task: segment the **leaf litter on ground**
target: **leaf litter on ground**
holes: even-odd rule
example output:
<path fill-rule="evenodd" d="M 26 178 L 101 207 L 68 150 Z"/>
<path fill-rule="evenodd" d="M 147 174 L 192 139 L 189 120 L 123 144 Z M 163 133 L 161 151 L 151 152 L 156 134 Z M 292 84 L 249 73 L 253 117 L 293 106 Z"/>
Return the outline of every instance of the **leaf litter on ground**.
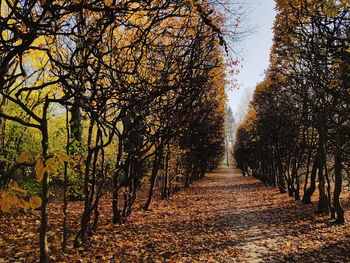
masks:
<path fill-rule="evenodd" d="M 72 246 L 75 234 L 79 228 L 82 202 L 69 202 L 69 232 L 68 247 L 65 253 L 61 253 L 62 221 L 62 202 L 57 196 L 51 200 L 49 207 L 49 233 L 48 237 L 52 262 L 251 262 L 350 262 L 350 229 L 348 224 L 340 225 L 331 224 L 328 215 L 318 215 L 314 213 L 316 207 L 312 205 L 305 205 L 284 194 L 278 193 L 277 189 L 265 186 L 254 178 L 242 176 L 237 169 L 223 168 L 207 174 L 205 178 L 165 200 L 154 200 L 150 211 L 144 211 L 140 208 L 145 199 L 141 198 L 136 202 L 133 214 L 125 224 L 115 225 L 111 223 L 111 195 L 107 194 L 101 199 L 100 210 L 100 222 L 97 231 L 91 236 L 83 247 L 76 249 Z M 2 214 L 0 218 L 0 262 L 37 262 L 39 253 L 38 246 L 39 211 L 25 213 L 19 212 L 11 215 Z"/>

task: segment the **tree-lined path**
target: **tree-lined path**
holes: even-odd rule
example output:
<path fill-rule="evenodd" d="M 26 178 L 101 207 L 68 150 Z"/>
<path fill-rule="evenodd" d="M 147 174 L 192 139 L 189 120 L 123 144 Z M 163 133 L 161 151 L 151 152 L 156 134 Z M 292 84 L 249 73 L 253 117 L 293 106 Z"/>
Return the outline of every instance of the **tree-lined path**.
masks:
<path fill-rule="evenodd" d="M 153 205 L 150 213 L 139 210 L 134 213 L 127 224 L 118 229 L 112 230 L 108 228 L 100 231 L 94 239 L 96 243 L 91 245 L 92 249 L 82 250 L 81 255 L 83 260 L 101 254 L 106 261 L 112 260 L 123 262 L 275 262 L 348 262 L 350 258 L 350 231 L 348 225 L 338 226 L 330 225 L 327 216 L 317 216 L 314 212 L 316 207 L 312 205 L 303 205 L 284 194 L 280 194 L 277 189 L 266 187 L 254 178 L 242 176 L 238 169 L 222 168 L 208 174 L 205 178 L 167 200 L 160 200 Z M 99 242 L 103 239 L 109 245 Z"/>
<path fill-rule="evenodd" d="M 251 177 L 243 177 L 238 169 L 222 168 L 208 174 L 205 178 L 193 184 L 190 188 L 184 189 L 166 200 L 159 200 L 153 203 L 150 211 L 135 210 L 127 223 L 117 227 L 108 223 L 109 218 L 108 209 L 103 209 L 101 215 L 101 224 L 96 234 L 89 239 L 86 245 L 77 251 L 70 247 L 65 254 L 60 253 L 58 246 L 52 248 L 52 261 L 57 262 L 100 262 L 261 262 L 348 262 L 350 258 L 350 233 L 348 225 L 330 225 L 324 216 L 314 215 L 315 205 L 302 205 L 286 195 L 278 193 L 276 189 L 265 187 L 262 183 Z M 21 242 L 26 242 L 28 251 L 8 253 L 19 259 L 35 257 L 35 242 L 29 245 L 27 238 L 23 237 Z M 21 240 L 20 233 L 15 233 L 12 240 L 7 247 L 1 247 L 1 251 L 8 251 L 16 240 Z M 53 227 L 49 230 L 50 244 L 57 244 L 52 234 L 57 230 Z M 6 226 L 3 219 L 0 227 Z M 109 201 L 102 200 L 102 206 Z M 26 254 L 32 248 L 31 256 Z M 25 233 L 31 230 L 29 225 Z"/>
<path fill-rule="evenodd" d="M 349 262 L 349 234 L 348 219 L 350 176 L 350 78 L 349 5 L 347 0 L 275 0 L 275 17 L 270 57 L 263 81 L 257 84 L 247 111 L 241 109 L 244 120 L 231 110 L 227 94 L 242 85 L 235 77 L 246 69 L 242 42 L 249 35 L 260 34 L 247 24 L 248 17 L 256 17 L 258 25 L 264 23 L 260 16 L 251 14 L 248 1 L 196 0 L 168 0 L 146 1 L 124 0 L 0 0 L 0 262 L 254 262 Z M 216 169 L 224 159 L 227 166 L 235 164 L 243 173 L 255 177 L 245 177 L 232 168 Z M 259 46 L 256 58 L 264 60 Z"/>
<path fill-rule="evenodd" d="M 172 202 L 172 200 L 159 203 L 154 214 L 146 215 L 144 222 L 150 222 L 146 217 L 153 217 L 155 222 L 151 228 L 154 235 L 167 237 L 158 243 L 154 244 L 155 254 L 159 255 L 160 262 L 173 259 L 177 262 L 300 262 L 347 262 L 350 258 L 349 236 L 350 232 L 348 226 L 336 226 L 328 224 L 323 216 L 314 215 L 315 205 L 302 205 L 286 195 L 279 194 L 276 189 L 265 187 L 262 183 L 251 177 L 243 177 L 238 169 L 223 168 L 209 174 L 206 178 L 195 185 L 191 191 L 186 190 L 177 197 L 177 201 Z M 144 223 L 138 231 L 147 227 Z M 168 212 L 162 213 L 163 209 Z"/>

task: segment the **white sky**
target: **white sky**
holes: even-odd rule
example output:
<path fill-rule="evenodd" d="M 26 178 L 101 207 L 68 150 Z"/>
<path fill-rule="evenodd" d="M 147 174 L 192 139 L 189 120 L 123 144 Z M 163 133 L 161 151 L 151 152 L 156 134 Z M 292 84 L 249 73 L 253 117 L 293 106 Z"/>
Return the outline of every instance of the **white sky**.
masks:
<path fill-rule="evenodd" d="M 272 44 L 272 39 L 273 35 L 272 28 L 275 16 L 274 5 L 275 4 L 274 0 L 246 0 L 249 9 L 251 9 L 247 22 L 248 26 L 254 27 L 254 32 L 247 37 L 242 43 L 244 49 L 242 54 L 239 55 L 244 59 L 242 62 L 243 68 L 241 68 L 238 76 L 234 76 L 241 88 L 228 92 L 229 99 L 228 103 L 235 115 L 240 112 L 246 103 L 242 105 L 242 101 L 244 101 L 248 90 L 253 90 L 258 82 L 262 81 L 264 77 L 264 70 L 269 66 L 269 55 Z"/>

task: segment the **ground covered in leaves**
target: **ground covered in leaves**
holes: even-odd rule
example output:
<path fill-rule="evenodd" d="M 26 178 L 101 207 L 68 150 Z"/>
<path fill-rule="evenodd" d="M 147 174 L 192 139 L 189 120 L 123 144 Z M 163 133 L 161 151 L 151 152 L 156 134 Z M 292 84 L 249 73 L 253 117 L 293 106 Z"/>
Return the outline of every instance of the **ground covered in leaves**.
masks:
<path fill-rule="evenodd" d="M 97 232 L 92 236 L 84 247 L 73 249 L 71 245 L 79 222 L 79 215 L 82 207 L 80 202 L 72 202 L 69 207 L 70 215 L 70 245 L 66 253 L 60 252 L 62 214 L 60 204 L 52 202 L 50 210 L 50 228 L 49 237 L 52 262 L 250 262 L 350 262 L 350 225 L 332 225 L 327 216 L 315 215 L 315 206 L 302 204 L 285 195 L 279 194 L 276 189 L 266 187 L 261 183 L 250 177 L 243 177 L 237 170 L 225 168 L 209 174 L 201 181 L 197 182 L 188 189 L 184 189 L 167 200 L 159 200 L 153 203 L 151 211 L 146 212 L 139 209 L 140 204 L 136 204 L 135 210 L 127 224 L 119 226 L 111 225 L 110 202 L 108 196 L 101 201 L 101 222 Z M 38 234 L 39 218 L 37 213 L 32 214 L 18 214 L 11 216 L 0 215 L 0 262 L 36 262 L 38 257 Z"/>

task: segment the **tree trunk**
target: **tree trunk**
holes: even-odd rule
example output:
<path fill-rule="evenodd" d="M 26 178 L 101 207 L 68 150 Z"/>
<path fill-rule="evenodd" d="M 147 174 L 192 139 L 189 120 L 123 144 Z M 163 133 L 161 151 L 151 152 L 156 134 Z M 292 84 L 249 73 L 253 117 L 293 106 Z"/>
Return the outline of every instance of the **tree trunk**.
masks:
<path fill-rule="evenodd" d="M 328 201 L 328 197 L 325 190 L 325 181 L 324 170 L 327 169 L 324 165 L 325 165 L 326 155 L 323 141 L 320 146 L 320 156 L 318 174 L 318 181 L 319 197 L 318 208 L 317 213 L 328 213 L 329 211 Z"/>
<path fill-rule="evenodd" d="M 78 247 L 83 243 L 85 242 L 86 235 L 88 231 L 91 215 L 91 208 L 89 190 L 89 174 L 90 164 L 92 157 L 92 153 L 90 152 L 89 151 L 86 163 L 86 169 L 84 177 L 84 191 L 85 195 L 84 202 L 84 209 L 83 214 L 81 220 L 81 225 L 80 230 L 77 235 L 74 242 L 74 247 Z"/>
<path fill-rule="evenodd" d="M 316 189 L 316 178 L 319 161 L 318 153 L 317 153 L 314 159 L 310 177 L 310 184 L 309 189 L 308 187 L 306 191 L 304 191 L 302 202 L 306 204 L 310 204 L 312 203 L 311 198 L 314 193 Z"/>
<path fill-rule="evenodd" d="M 168 169 L 169 163 L 169 147 L 166 153 L 166 157 L 164 165 L 164 183 L 163 187 L 162 198 L 164 199 L 168 197 L 168 191 L 169 185 L 168 187 L 169 181 Z"/>
<path fill-rule="evenodd" d="M 76 236 L 74 243 L 74 247 L 79 247 L 81 244 L 85 242 L 86 235 L 88 231 L 91 215 L 91 207 L 89 189 L 89 187 L 90 167 L 93 155 L 93 151 L 91 148 L 93 128 L 94 126 L 94 122 L 92 119 L 90 122 L 88 134 L 88 141 L 87 143 L 88 147 L 88 151 L 87 158 L 85 162 L 84 183 L 84 209 L 83 214 L 81 220 L 81 226 L 79 231 Z"/>
<path fill-rule="evenodd" d="M 6 119 L 1 117 L 0 118 L 0 149 L 4 149 L 5 147 L 5 141 L 6 135 L 5 137 L 6 131 Z M 0 101 L 0 112 L 2 112 L 2 108 L 7 105 L 7 101 L 3 96 L 2 99 Z"/>
<path fill-rule="evenodd" d="M 118 205 L 119 193 L 118 189 L 114 189 L 113 192 L 113 200 L 112 202 L 113 216 L 112 222 L 115 224 L 120 223 L 121 219 L 120 212 L 118 208 Z"/>
<path fill-rule="evenodd" d="M 40 235 L 40 263 L 45 263 L 49 262 L 48 248 L 47 237 L 48 217 L 47 212 L 47 207 L 49 196 L 49 176 L 48 172 L 45 172 L 43 177 L 42 184 L 42 201 L 41 212 Z M 46 98 L 45 104 L 43 108 L 43 114 L 41 126 L 40 130 L 42 135 L 42 156 L 45 162 L 48 156 L 48 150 L 49 140 L 48 133 L 47 112 L 49 104 Z"/>
<path fill-rule="evenodd" d="M 114 224 L 119 223 L 121 219 L 120 214 L 119 207 L 118 209 L 119 187 L 120 187 L 118 179 L 120 170 L 121 168 L 121 161 L 123 149 L 123 140 L 121 136 L 119 136 L 118 139 L 118 150 L 115 167 L 115 172 L 113 176 L 113 192 L 112 205 L 113 217 L 112 221 Z"/>
<path fill-rule="evenodd" d="M 282 162 L 280 158 L 278 158 L 278 186 L 280 193 L 286 193 L 286 191 L 285 180 L 283 171 Z"/>
<path fill-rule="evenodd" d="M 70 125 L 70 133 L 72 142 L 70 151 L 71 153 L 75 153 L 80 152 L 80 149 L 82 145 L 83 135 L 83 130 L 82 117 L 79 106 L 75 102 L 74 104 L 70 110 L 71 114 Z"/>
<path fill-rule="evenodd" d="M 342 224 L 345 222 L 344 215 L 344 210 L 341 205 L 340 200 L 340 196 L 342 189 L 342 168 L 343 170 L 342 161 L 342 155 L 341 148 L 343 143 L 342 142 L 341 132 L 339 129 L 337 132 L 336 138 L 336 142 L 335 163 L 335 177 L 334 194 L 333 198 L 334 208 L 336 212 L 336 223 L 338 223 Z"/>
<path fill-rule="evenodd" d="M 305 180 L 303 189 L 304 193 L 307 191 L 308 180 L 310 171 L 310 167 L 311 159 L 312 152 L 310 149 L 308 156 L 306 168 Z"/>
<path fill-rule="evenodd" d="M 291 197 L 295 197 L 297 193 L 296 193 L 297 191 L 296 186 L 298 169 L 297 171 L 297 161 L 296 157 L 294 157 L 292 162 L 291 179 L 291 184 L 290 189 L 291 189 L 289 194 L 290 194 Z"/>
<path fill-rule="evenodd" d="M 62 225 L 63 229 L 62 242 L 62 249 L 63 253 L 66 249 L 67 245 L 67 222 L 68 214 L 67 210 L 68 204 L 68 199 L 67 195 L 68 187 L 68 164 L 66 161 L 64 164 L 64 184 L 63 203 L 63 221 Z M 68 116 L 68 110 L 66 107 L 66 129 L 67 135 L 66 150 L 66 154 L 69 155 L 70 135 L 69 125 Z"/>
<path fill-rule="evenodd" d="M 295 200 L 299 201 L 300 199 L 300 176 L 296 175 L 296 181 L 295 196 Z"/>
<path fill-rule="evenodd" d="M 150 186 L 148 194 L 148 198 L 146 202 L 143 207 L 143 210 L 147 211 L 148 210 L 152 200 L 153 193 L 155 182 L 157 175 L 160 163 L 162 152 L 161 150 L 159 154 L 155 153 L 155 158 L 152 169 L 152 173 L 150 179 Z"/>
<path fill-rule="evenodd" d="M 331 192 L 331 183 L 330 181 L 328 172 L 327 167 L 325 162 L 324 166 L 325 164 L 325 171 L 324 175 L 327 183 L 327 193 L 328 197 L 327 199 L 328 201 L 328 205 L 331 216 L 331 219 L 335 219 L 335 210 L 333 206 L 332 207 Z"/>
<path fill-rule="evenodd" d="M 64 184 L 63 203 L 63 222 L 62 224 L 63 228 L 62 249 L 63 253 L 66 249 L 67 245 L 67 223 L 68 215 L 67 211 L 68 203 L 67 191 L 68 187 L 68 164 L 66 161 L 64 164 Z"/>

